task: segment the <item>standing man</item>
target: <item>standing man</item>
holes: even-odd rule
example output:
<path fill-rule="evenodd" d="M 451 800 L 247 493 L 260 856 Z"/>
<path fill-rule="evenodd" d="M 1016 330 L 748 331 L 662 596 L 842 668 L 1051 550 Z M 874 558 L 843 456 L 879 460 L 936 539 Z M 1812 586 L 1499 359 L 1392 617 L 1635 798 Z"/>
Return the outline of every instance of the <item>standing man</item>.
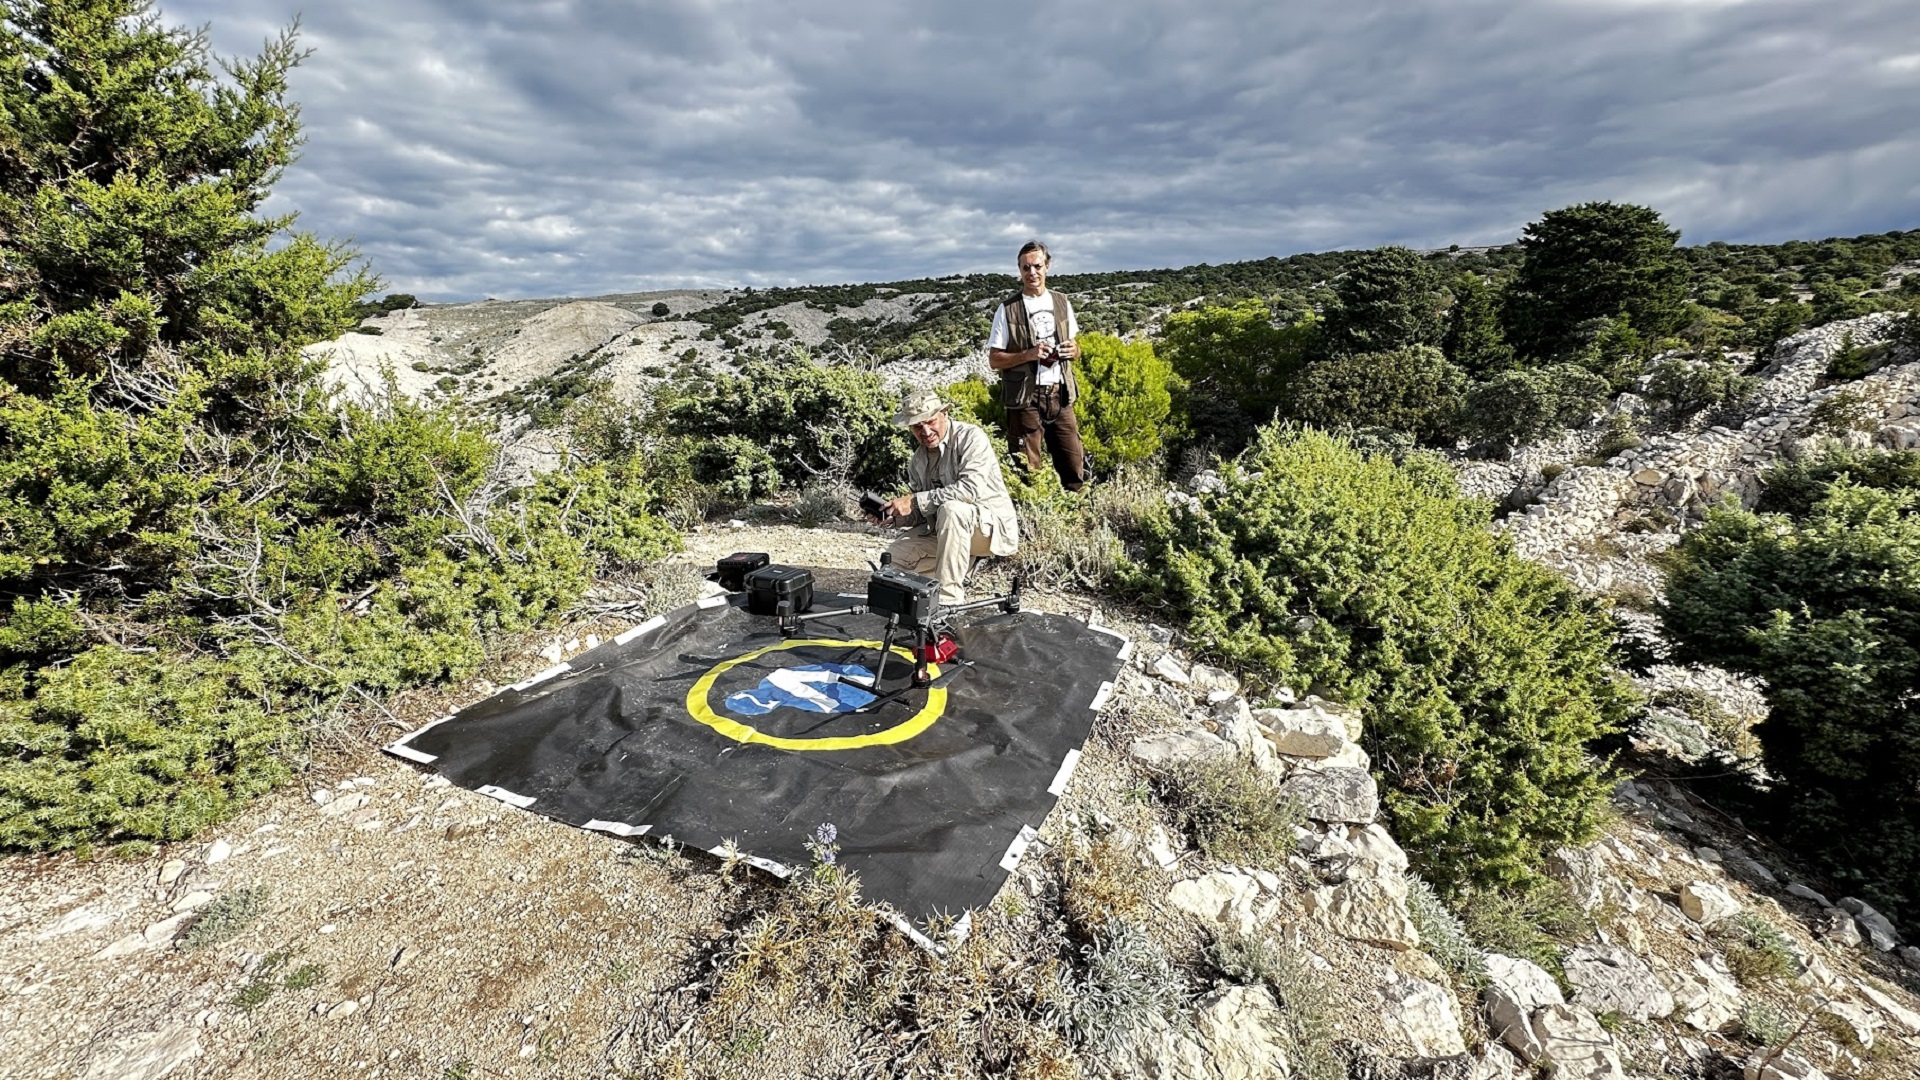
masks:
<path fill-rule="evenodd" d="M 964 601 L 964 581 L 976 555 L 1012 555 L 1018 548 L 1018 522 L 989 436 L 976 425 L 951 419 L 947 405 L 932 389 L 908 392 L 894 420 L 910 431 L 915 444 L 908 472 L 910 493 L 888 501 L 881 516 L 882 524 L 911 526 L 912 530 L 889 547 L 893 564 L 911 572 L 934 575 L 940 582 L 941 603 L 951 605 Z"/>
<path fill-rule="evenodd" d="M 1043 452 L 1049 455 L 1064 488 L 1079 492 L 1085 483 L 1085 455 L 1073 406 L 1079 396 L 1072 361 L 1079 356 L 1078 329 L 1071 303 L 1065 296 L 1046 287 L 1051 252 L 1039 240 L 1031 240 L 1016 255 L 1022 291 L 1004 302 L 996 311 L 988 345 L 990 367 L 1001 374 L 1003 403 L 1006 409 L 1009 439 L 1013 453 L 1024 454 L 1029 470 L 1040 469 Z"/>

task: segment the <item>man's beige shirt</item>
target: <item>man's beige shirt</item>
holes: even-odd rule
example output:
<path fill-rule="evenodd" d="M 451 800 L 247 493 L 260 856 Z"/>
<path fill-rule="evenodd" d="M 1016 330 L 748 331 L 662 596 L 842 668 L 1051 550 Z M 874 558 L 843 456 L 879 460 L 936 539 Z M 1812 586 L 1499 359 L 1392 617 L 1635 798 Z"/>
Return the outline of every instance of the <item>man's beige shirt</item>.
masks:
<path fill-rule="evenodd" d="M 1016 512 L 1009 496 L 991 438 L 977 425 L 950 419 L 948 435 L 939 446 L 931 450 L 917 444 L 909 465 L 909 485 L 913 493 L 914 512 L 907 524 L 918 527 L 924 534 L 933 534 L 937 509 L 950 500 L 971 502 L 980 508 L 980 528 L 990 536 L 992 554 L 1003 556 L 1017 552 L 1019 538 Z"/>

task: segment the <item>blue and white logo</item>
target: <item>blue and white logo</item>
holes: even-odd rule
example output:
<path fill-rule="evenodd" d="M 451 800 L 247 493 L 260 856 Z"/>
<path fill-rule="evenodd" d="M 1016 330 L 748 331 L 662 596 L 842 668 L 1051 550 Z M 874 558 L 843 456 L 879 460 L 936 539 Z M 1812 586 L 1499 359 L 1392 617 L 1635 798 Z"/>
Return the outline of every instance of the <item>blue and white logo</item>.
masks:
<path fill-rule="evenodd" d="M 823 663 L 775 670 L 753 689 L 732 694 L 725 699 L 725 708 L 736 715 L 761 717 L 781 707 L 819 713 L 849 713 L 875 700 L 876 695 L 864 688 L 873 686 L 873 672 L 861 665 Z"/>

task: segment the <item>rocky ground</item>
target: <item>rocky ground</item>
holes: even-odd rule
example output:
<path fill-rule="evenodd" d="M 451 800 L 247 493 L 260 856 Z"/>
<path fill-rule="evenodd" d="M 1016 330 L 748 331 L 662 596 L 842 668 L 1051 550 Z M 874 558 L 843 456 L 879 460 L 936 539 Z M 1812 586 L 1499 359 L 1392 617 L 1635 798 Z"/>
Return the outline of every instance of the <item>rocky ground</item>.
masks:
<path fill-rule="evenodd" d="M 1190 663 L 1173 634 L 1068 594 L 1040 592 L 1033 605 L 1117 625 L 1138 646 L 1065 797 L 993 910 L 1032 942 L 1044 941 L 1064 883 L 1057 854 L 1105 843 L 1138 869 L 1152 930 L 1182 961 L 1189 999 L 1126 1046 L 1079 1062 L 1089 1072 L 1146 1077 L 1313 1075 L 1309 1050 L 1336 1046 L 1359 1074 L 1480 1077 L 1912 1077 L 1920 1072 L 1920 950 L 1859 901 L 1827 895 L 1789 859 L 1665 775 L 1663 757 L 1723 736 L 1671 714 L 1640 732 L 1641 776 L 1618 787 L 1615 818 L 1595 845 L 1557 853 L 1550 866 L 1585 916 L 1563 934 L 1558 977 L 1519 957 L 1485 955 L 1483 976 L 1420 918 L 1404 855 L 1381 827 L 1355 715 L 1325 702 L 1248 701 L 1226 675 Z M 694 595 L 698 569 L 731 550 L 764 550 L 787 562 L 857 571 L 877 555 L 885 537 L 865 527 L 713 524 L 689 536 L 687 555 L 647 581 L 603 583 L 575 623 L 499 659 L 481 681 L 396 702 L 331 738 L 299 783 L 266 797 L 208 835 L 139 858 L 15 857 L 0 863 L 1 1075 L 45 1078 L 289 1076 L 561 1077 L 675 1074 L 856 1076 L 884 1073 L 898 1046 L 817 1008 L 748 1038 L 692 1047 L 715 966 L 781 886 L 727 872 L 715 859 L 575 830 L 452 787 L 377 747 Z M 1684 522 L 1716 492 L 1749 493 L 1752 471 L 1805 436 L 1807 417 L 1836 390 L 1805 376 L 1835 344 L 1816 330 L 1786 350 L 1763 410 L 1739 427 L 1677 432 L 1623 456 L 1544 477 L 1555 452 L 1525 456 L 1475 480 L 1522 509 L 1508 519 L 1518 548 L 1602 593 L 1647 580 L 1619 525 L 1652 508 Z M 1187 848 L 1145 783 L 1168 763 L 1224 755 L 1251 759 L 1276 789 L 1310 807 L 1284 869 L 1226 865 Z M 1221 979 L 1196 959 L 1197 943 L 1230 934 L 1256 939 L 1294 961 L 1289 994 Z M 546 315 L 579 329 L 579 342 L 642 326 L 632 309 L 550 305 L 468 331 L 493 358 L 517 356 L 502 328 Z M 1864 436 L 1895 446 L 1914 425 L 1916 364 L 1905 359 L 1859 381 L 1882 418 Z M 1648 687 L 1700 689 L 1744 724 L 1761 709 L 1755 688 L 1707 670 L 1652 673 Z M 1302 1031 L 1308 1002 L 1319 1034 Z"/>
<path fill-rule="evenodd" d="M 710 858 L 575 830 L 457 788 L 376 748 L 396 734 L 494 690 L 479 681 L 443 694 L 414 696 L 328 747 L 298 784 L 265 798 L 207 836 L 139 858 L 17 857 L 0 864 L 0 1021 L 15 1036 L 0 1047 L 0 1074 L 23 1077 L 555 1077 L 671 1074 L 654 1052 L 693 1020 L 672 1024 L 747 915 L 780 887 L 764 879 L 744 887 Z M 1920 984 L 1892 927 L 1821 898 L 1780 854 L 1664 780 L 1622 783 L 1608 834 L 1587 849 L 1560 852 L 1553 866 L 1591 920 L 1565 953 L 1563 982 L 1520 959 L 1488 957 L 1486 988 L 1443 971 L 1409 912 L 1405 857 L 1374 819 L 1378 806 L 1353 714 L 1317 700 L 1252 708 L 1227 675 L 1188 662 L 1170 632 L 1092 610 L 1084 598 L 1050 593 L 1036 605 L 1120 625 L 1139 646 L 1070 789 L 995 909 L 1039 920 L 1063 886 L 1046 852 L 1106 841 L 1137 861 L 1154 904 L 1149 921 L 1176 946 L 1232 932 L 1267 941 L 1297 960 L 1325 1038 L 1377 1073 L 1521 1078 L 1535 1065 L 1560 1076 L 1732 1076 L 1760 1052 L 1756 1032 L 1793 1043 L 1768 1076 L 1913 1076 L 1920 1067 Z M 1222 864 L 1186 847 L 1141 782 L 1172 760 L 1238 753 L 1255 759 L 1277 788 L 1311 807 L 1296 853 L 1282 872 Z M 1082 1064 L 1115 1075 L 1201 1077 L 1284 1075 L 1273 1062 L 1300 1059 L 1287 1014 L 1264 987 L 1203 982 L 1189 1006 L 1118 1052 Z M 890 1045 L 849 1029 L 835 1039 L 702 1047 L 700 1074 L 864 1076 L 884 1071 Z M 689 536 L 689 570 L 736 549 L 768 550 L 789 561 L 860 569 L 883 539 L 860 525 L 829 531 L 719 523 Z M 504 683 L 593 644 L 646 614 L 636 607 L 626 619 L 583 622 L 501 661 L 488 677 Z M 692 573 L 661 574 L 655 605 L 683 596 Z"/>

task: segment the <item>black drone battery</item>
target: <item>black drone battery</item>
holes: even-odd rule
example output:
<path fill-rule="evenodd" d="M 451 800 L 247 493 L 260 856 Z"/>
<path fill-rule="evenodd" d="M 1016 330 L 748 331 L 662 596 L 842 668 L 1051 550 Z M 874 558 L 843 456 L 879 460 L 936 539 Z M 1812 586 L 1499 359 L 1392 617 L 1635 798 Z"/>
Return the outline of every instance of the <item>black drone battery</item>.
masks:
<path fill-rule="evenodd" d="M 809 610 L 813 601 L 814 579 L 812 570 L 775 564 L 762 567 L 748 574 L 745 581 L 748 601 L 747 607 L 751 614 L 772 616 L 782 614 L 781 605 L 786 604 L 786 614 L 800 614 Z"/>
<path fill-rule="evenodd" d="M 737 552 L 717 560 L 716 572 L 711 578 L 729 592 L 744 591 L 747 575 L 771 564 L 768 553 L 754 552 Z"/>
<path fill-rule="evenodd" d="M 870 612 L 879 615 L 898 615 L 901 626 L 916 627 L 927 624 L 933 617 L 939 603 L 939 583 L 936 579 L 902 570 L 889 565 L 878 568 L 869 579 L 868 606 Z"/>

